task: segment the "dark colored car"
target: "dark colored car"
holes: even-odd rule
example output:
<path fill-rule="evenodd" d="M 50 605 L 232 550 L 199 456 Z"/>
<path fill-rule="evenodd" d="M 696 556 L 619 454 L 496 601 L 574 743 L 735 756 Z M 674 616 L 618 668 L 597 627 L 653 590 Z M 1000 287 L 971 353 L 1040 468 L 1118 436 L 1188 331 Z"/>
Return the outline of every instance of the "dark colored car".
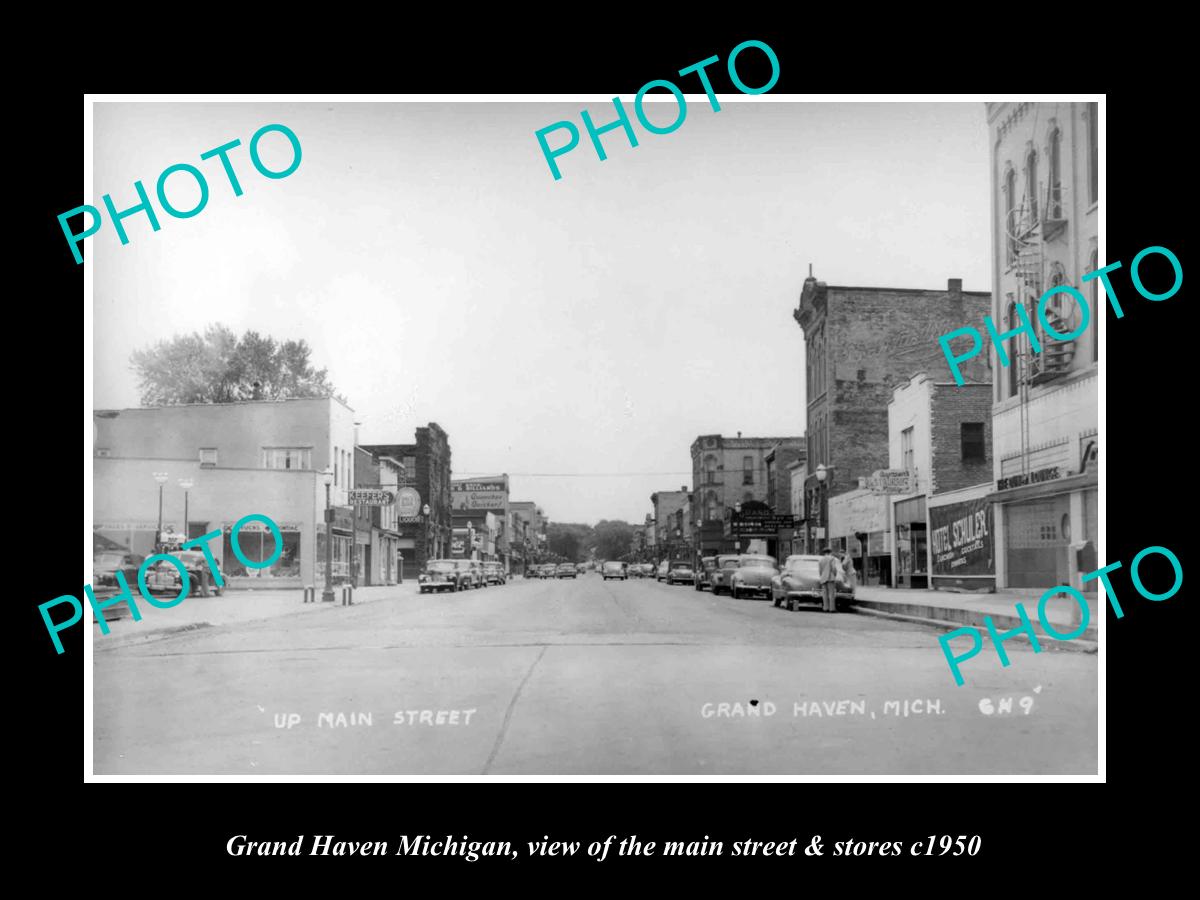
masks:
<path fill-rule="evenodd" d="M 712 573 L 716 566 L 716 556 L 702 558 L 700 569 L 696 571 L 696 576 L 694 580 L 694 590 L 701 591 L 706 587 L 712 588 Z"/>
<path fill-rule="evenodd" d="M 739 557 L 737 567 L 732 573 L 729 578 L 731 596 L 736 599 L 747 596 L 756 596 L 766 600 L 772 596 L 772 581 L 779 573 L 775 558 L 770 556 L 744 554 Z"/>
<path fill-rule="evenodd" d="M 102 551 L 94 555 L 93 562 L 93 575 L 92 586 L 99 586 L 116 585 L 115 571 L 121 570 L 132 590 L 136 590 L 136 574 L 145 557 L 138 554 L 127 553 L 122 551 Z"/>
<path fill-rule="evenodd" d="M 424 571 L 418 576 L 419 588 L 419 593 L 447 591 L 459 591 L 466 587 L 466 574 L 460 569 L 455 560 L 432 560 L 427 562 Z"/>
<path fill-rule="evenodd" d="M 627 568 L 625 563 L 617 561 L 608 561 L 603 564 L 601 568 L 601 572 L 603 580 L 614 579 L 627 580 L 628 576 Z"/>
<path fill-rule="evenodd" d="M 689 562 L 677 561 L 669 564 L 666 582 L 669 584 L 690 584 L 694 583 L 695 576 L 692 567 Z"/>
<path fill-rule="evenodd" d="M 218 587 L 208 564 L 205 554 L 201 551 L 177 550 L 170 554 L 183 563 L 189 582 L 189 596 L 208 596 L 212 594 L 220 596 L 224 593 L 226 573 L 221 572 L 222 585 Z M 147 588 L 150 592 L 160 591 L 177 595 L 181 589 L 182 581 L 179 568 L 168 560 L 160 560 L 147 570 L 145 576 Z M 136 588 L 136 571 L 133 580 L 129 581 L 131 588 Z M 128 569 L 122 567 L 125 571 L 128 577 Z"/>
<path fill-rule="evenodd" d="M 506 583 L 506 574 L 503 567 L 499 561 L 489 561 L 483 563 L 484 576 L 487 583 L 501 585 Z"/>
<path fill-rule="evenodd" d="M 722 554 L 715 558 L 714 567 L 710 576 L 710 586 L 713 594 L 729 593 L 731 588 L 730 579 L 738 567 L 739 554 Z"/>
<path fill-rule="evenodd" d="M 556 577 L 559 578 L 570 578 L 575 579 L 577 576 L 577 571 L 575 565 L 570 563 L 564 563 L 557 566 Z"/>
<path fill-rule="evenodd" d="M 819 577 L 819 564 L 821 557 L 813 555 L 794 555 L 788 557 L 779 575 L 772 580 L 772 599 L 777 607 L 786 601 L 786 609 L 795 610 L 800 602 L 824 603 Z M 837 602 L 854 600 L 855 595 L 854 588 L 846 583 L 844 579 L 839 580 L 835 595 Z"/>

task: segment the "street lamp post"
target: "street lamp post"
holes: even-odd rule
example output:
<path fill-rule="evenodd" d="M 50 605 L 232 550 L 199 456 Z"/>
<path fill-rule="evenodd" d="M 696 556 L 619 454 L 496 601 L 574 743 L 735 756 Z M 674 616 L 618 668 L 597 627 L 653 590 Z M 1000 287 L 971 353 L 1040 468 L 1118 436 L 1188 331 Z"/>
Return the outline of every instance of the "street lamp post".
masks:
<path fill-rule="evenodd" d="M 194 481 L 190 478 L 184 478 L 179 480 L 178 484 L 184 492 L 185 503 L 183 525 L 183 532 L 185 541 L 190 540 L 189 517 L 189 491 L 194 485 Z"/>
<path fill-rule="evenodd" d="M 322 473 L 325 490 L 325 497 L 326 501 L 325 508 L 326 558 L 325 587 L 322 594 L 322 602 L 334 602 L 334 592 L 332 587 L 333 523 L 333 513 L 330 492 L 334 474 L 331 467 L 327 467 Z"/>
<path fill-rule="evenodd" d="M 159 487 L 159 494 L 157 528 L 154 544 L 154 549 L 156 553 L 160 551 L 162 546 L 163 512 L 163 489 L 166 482 L 169 478 L 168 472 L 155 472 L 153 476 Z"/>
<path fill-rule="evenodd" d="M 422 513 L 424 521 L 425 531 L 425 555 L 427 562 L 430 557 L 431 530 L 430 521 L 431 506 L 427 503 L 422 506 Z"/>

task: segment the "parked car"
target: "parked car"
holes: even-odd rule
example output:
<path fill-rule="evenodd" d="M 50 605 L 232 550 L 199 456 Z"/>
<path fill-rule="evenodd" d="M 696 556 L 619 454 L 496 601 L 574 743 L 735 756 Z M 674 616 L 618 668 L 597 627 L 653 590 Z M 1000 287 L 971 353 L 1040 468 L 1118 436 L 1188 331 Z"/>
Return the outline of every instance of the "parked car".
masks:
<path fill-rule="evenodd" d="M 481 588 L 485 586 L 482 567 L 478 561 L 465 559 L 457 559 L 452 561 L 462 576 L 461 581 L 462 589 Z"/>
<path fill-rule="evenodd" d="M 784 602 L 788 610 L 795 610 L 801 602 L 824 603 L 819 577 L 819 563 L 821 557 L 814 555 L 794 555 L 787 558 L 779 575 L 772 579 L 772 597 L 776 608 Z M 839 579 L 835 594 L 836 602 L 851 601 L 855 598 L 855 588 L 844 579 Z"/>
<path fill-rule="evenodd" d="M 483 564 L 484 575 L 487 583 L 501 585 L 506 583 L 506 574 L 501 563 L 497 561 L 488 561 Z"/>
<path fill-rule="evenodd" d="M 655 577 L 656 571 L 656 566 L 652 563 L 644 563 L 637 566 L 640 570 L 642 577 L 651 578 Z"/>
<path fill-rule="evenodd" d="M 704 557 L 701 561 L 701 567 L 695 572 L 694 589 L 701 592 L 705 587 L 711 588 L 711 583 L 712 573 L 716 566 L 716 556 L 711 557 Z"/>
<path fill-rule="evenodd" d="M 670 565 L 669 560 L 661 560 L 657 567 L 655 577 L 657 582 L 663 582 L 666 580 L 669 570 Z"/>
<path fill-rule="evenodd" d="M 645 573 L 641 564 L 627 564 L 626 568 L 629 577 L 639 579 L 645 577 Z"/>
<path fill-rule="evenodd" d="M 570 578 L 574 579 L 577 577 L 577 573 L 575 565 L 570 563 L 563 563 L 558 565 L 556 573 L 556 578 Z"/>
<path fill-rule="evenodd" d="M 735 600 L 748 595 L 768 599 L 771 595 L 773 578 L 779 574 L 775 557 L 745 554 L 738 557 L 737 567 L 729 577 L 731 595 Z"/>
<path fill-rule="evenodd" d="M 431 560 L 426 563 L 423 571 L 418 575 L 419 593 L 462 590 L 467 587 L 468 573 L 463 571 L 459 566 L 457 560 Z"/>
<path fill-rule="evenodd" d="M 667 583 L 672 585 L 686 583 L 690 584 L 694 583 L 695 577 L 693 569 L 690 563 L 682 561 L 675 561 L 668 567 Z"/>
<path fill-rule="evenodd" d="M 93 578 L 91 582 L 93 586 L 116 585 L 115 571 L 121 570 L 125 576 L 126 581 L 133 591 L 137 589 L 136 576 L 137 572 L 145 558 L 144 556 L 120 551 L 102 551 L 95 554 L 93 560 Z"/>
<path fill-rule="evenodd" d="M 601 571 L 603 580 L 615 579 L 626 580 L 629 578 L 626 564 L 618 561 L 608 561 L 603 564 Z"/>
<path fill-rule="evenodd" d="M 729 593 L 731 588 L 730 579 L 733 573 L 737 569 L 739 557 L 737 554 L 721 554 L 716 557 L 714 568 L 710 577 L 711 592 L 715 595 L 723 593 Z"/>
<path fill-rule="evenodd" d="M 543 564 L 541 567 L 541 578 L 556 578 L 557 567 L 553 564 Z"/>
<path fill-rule="evenodd" d="M 189 596 L 208 596 L 212 594 L 220 596 L 224 593 L 226 573 L 221 572 L 222 585 L 218 587 L 208 564 L 205 554 L 201 551 L 186 551 L 180 550 L 171 554 L 183 564 L 188 576 L 189 584 Z M 159 591 L 178 595 L 181 589 L 182 580 L 178 566 L 166 560 L 161 560 L 146 570 L 146 579 L 147 589 L 151 592 Z M 129 582 L 132 588 L 138 583 L 134 580 Z"/>

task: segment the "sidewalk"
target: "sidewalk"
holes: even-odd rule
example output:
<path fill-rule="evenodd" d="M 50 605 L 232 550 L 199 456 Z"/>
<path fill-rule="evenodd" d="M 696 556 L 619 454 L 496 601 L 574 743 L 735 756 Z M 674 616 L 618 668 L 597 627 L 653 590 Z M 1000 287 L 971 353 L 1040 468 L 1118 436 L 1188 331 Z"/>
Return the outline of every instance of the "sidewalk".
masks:
<path fill-rule="evenodd" d="M 314 603 L 304 603 L 302 588 L 254 590 L 228 590 L 222 596 L 189 597 L 175 607 L 160 609 L 138 598 L 137 605 L 142 617 L 141 621 L 135 621 L 124 603 L 105 611 L 110 633 L 104 636 L 92 613 L 95 648 L 100 650 L 193 629 L 269 619 L 297 614 L 307 614 L 342 606 L 342 588 L 335 588 L 333 603 L 323 602 L 319 586 Z M 418 584 L 415 579 L 406 579 L 403 585 L 360 587 L 353 591 L 353 605 L 403 598 L 417 595 Z"/>
<path fill-rule="evenodd" d="M 857 612 L 953 630 L 965 626 L 974 626 L 986 632 L 985 617 L 990 617 L 998 633 L 1021 627 L 1022 622 L 1014 606 L 1020 601 L 1033 625 L 1041 648 L 1068 649 L 1096 653 L 1098 638 L 1098 621 L 1097 594 L 1086 595 L 1089 611 L 1088 628 L 1076 639 L 1064 641 L 1045 633 L 1038 616 L 1038 603 L 1045 590 L 999 590 L 994 593 L 966 593 L 921 589 L 896 589 L 873 585 L 859 585 L 850 608 Z M 1082 611 L 1070 595 L 1060 594 L 1047 603 L 1046 617 L 1050 625 L 1062 635 L 1076 631 L 1081 623 Z M 1022 634 L 1019 640 L 1028 641 Z"/>

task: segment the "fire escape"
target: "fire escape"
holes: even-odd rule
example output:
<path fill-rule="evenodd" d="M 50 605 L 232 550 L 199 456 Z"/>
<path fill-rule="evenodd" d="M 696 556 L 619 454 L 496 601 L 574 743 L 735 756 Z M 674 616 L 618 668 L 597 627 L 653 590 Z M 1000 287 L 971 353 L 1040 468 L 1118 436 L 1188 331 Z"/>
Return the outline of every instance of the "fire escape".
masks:
<path fill-rule="evenodd" d="M 1038 332 L 1042 351 L 1034 353 L 1028 340 L 1019 342 L 1021 349 L 1012 354 L 1012 365 L 1017 366 L 1020 403 L 1021 471 L 1026 474 L 1030 469 L 1030 387 L 1051 381 L 1068 373 L 1075 353 L 1076 341 L 1053 338 L 1038 321 L 1037 308 L 1043 292 L 1068 281 L 1061 264 L 1052 263 L 1047 267 L 1045 245 L 1066 231 L 1064 191 L 1061 184 L 1052 184 L 1045 192 L 1040 217 L 1037 203 L 1026 196 L 1008 215 L 1006 225 L 1009 259 L 1022 295 L 1028 298 L 1026 305 L 1028 318 Z M 1075 328 L 1075 303 L 1056 296 L 1047 303 L 1044 318 L 1049 328 L 1059 334 L 1070 334 Z M 1008 328 L 1016 327 L 1017 322 L 1010 322 Z"/>
<path fill-rule="evenodd" d="M 1017 354 L 1020 371 L 1019 377 L 1023 388 L 1044 383 L 1069 373 L 1076 348 L 1076 341 L 1055 339 L 1038 321 L 1037 307 L 1043 292 L 1068 281 L 1061 265 L 1052 264 L 1048 278 L 1044 247 L 1066 230 L 1064 192 L 1061 184 L 1051 184 L 1044 192 L 1040 218 L 1037 204 L 1024 195 L 1019 205 L 1010 211 L 1006 225 L 1012 269 L 1028 301 L 1027 316 L 1038 332 L 1042 351 L 1034 353 L 1028 344 Z M 1056 295 L 1047 305 L 1044 318 L 1050 330 L 1059 334 L 1067 334 L 1074 330 L 1075 304 Z"/>

